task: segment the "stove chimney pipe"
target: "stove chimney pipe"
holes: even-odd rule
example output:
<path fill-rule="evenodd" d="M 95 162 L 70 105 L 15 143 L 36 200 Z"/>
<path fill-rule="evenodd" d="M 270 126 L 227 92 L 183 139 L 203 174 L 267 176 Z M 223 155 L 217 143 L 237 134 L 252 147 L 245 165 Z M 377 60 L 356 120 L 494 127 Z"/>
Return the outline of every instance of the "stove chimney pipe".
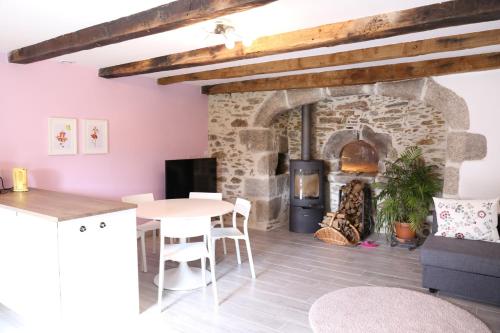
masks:
<path fill-rule="evenodd" d="M 311 119 L 312 105 L 308 104 L 302 106 L 301 111 L 302 115 L 301 150 L 301 159 L 306 161 L 311 159 Z"/>

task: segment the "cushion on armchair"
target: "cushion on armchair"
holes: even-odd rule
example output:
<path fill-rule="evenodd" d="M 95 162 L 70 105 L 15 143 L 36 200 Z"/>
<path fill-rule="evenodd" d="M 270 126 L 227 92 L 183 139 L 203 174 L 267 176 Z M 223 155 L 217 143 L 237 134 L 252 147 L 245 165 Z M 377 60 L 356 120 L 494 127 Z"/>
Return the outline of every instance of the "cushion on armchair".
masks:
<path fill-rule="evenodd" d="M 434 235 L 462 239 L 491 241 L 495 242 L 499 240 L 498 223 L 497 217 L 498 211 L 498 198 L 487 200 L 468 200 L 450 199 L 434 198 L 438 229 Z"/>

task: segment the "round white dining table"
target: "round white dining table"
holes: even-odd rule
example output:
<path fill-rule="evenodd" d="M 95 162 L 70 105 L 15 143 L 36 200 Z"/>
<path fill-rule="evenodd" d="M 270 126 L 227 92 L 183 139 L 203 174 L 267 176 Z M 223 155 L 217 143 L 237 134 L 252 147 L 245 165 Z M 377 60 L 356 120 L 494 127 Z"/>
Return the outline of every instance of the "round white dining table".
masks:
<path fill-rule="evenodd" d="M 161 220 L 163 218 L 183 218 L 206 217 L 215 217 L 224 215 L 233 211 L 234 205 L 228 202 L 220 200 L 202 199 L 168 199 L 164 200 L 158 200 L 149 202 L 139 203 L 137 209 L 137 217 L 147 219 Z M 190 267 L 187 262 L 180 262 L 177 268 L 166 269 L 164 276 L 164 289 L 175 290 L 192 290 L 203 286 L 201 268 Z M 158 274 L 154 279 L 154 283 L 158 286 Z M 210 274 L 206 274 L 207 279 L 207 283 L 209 282 Z M 180 239 L 180 242 L 185 242 L 185 239 Z"/>

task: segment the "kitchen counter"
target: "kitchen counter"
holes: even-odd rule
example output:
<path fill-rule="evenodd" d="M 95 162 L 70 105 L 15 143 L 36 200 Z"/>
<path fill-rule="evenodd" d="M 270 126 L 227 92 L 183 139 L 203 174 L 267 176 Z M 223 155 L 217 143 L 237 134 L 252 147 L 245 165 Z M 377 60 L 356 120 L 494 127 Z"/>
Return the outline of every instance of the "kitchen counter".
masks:
<path fill-rule="evenodd" d="M 12 192 L 0 195 L 0 264 L 2 268 L 0 276 L 0 303 L 14 311 L 26 320 L 45 323 L 67 323 L 72 324 L 114 322 L 119 318 L 134 318 L 139 312 L 136 215 L 136 205 L 115 201 L 31 188 L 29 192 Z M 67 328 L 68 332 L 75 331 Z"/>
<path fill-rule="evenodd" d="M 122 202 L 94 198 L 78 195 L 32 188 L 27 192 L 11 192 L 0 195 L 0 207 L 11 209 L 21 212 L 38 216 L 51 221 L 58 222 L 102 214 L 115 212 L 123 210 L 136 208 L 136 205 Z"/>

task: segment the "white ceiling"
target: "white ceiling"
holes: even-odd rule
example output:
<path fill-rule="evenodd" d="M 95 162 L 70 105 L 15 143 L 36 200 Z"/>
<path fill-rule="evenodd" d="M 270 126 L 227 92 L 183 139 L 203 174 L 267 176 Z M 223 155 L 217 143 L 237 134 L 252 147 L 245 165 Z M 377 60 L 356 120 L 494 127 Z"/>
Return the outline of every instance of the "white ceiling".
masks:
<path fill-rule="evenodd" d="M 11 50 L 39 42 L 66 33 L 148 9 L 172 1 L 164 0 L 36 0 L 0 0 L 0 53 L 7 53 Z M 228 16 L 242 34 L 251 34 L 255 37 L 283 32 L 387 12 L 410 8 L 440 2 L 435 0 L 388 0 L 382 1 L 362 0 L 279 0 L 268 5 Z M 61 56 L 47 61 L 71 61 L 77 64 L 94 68 L 98 68 L 220 44 L 220 40 L 205 33 L 213 26 L 213 22 L 204 22 L 184 28 L 94 49 Z M 321 54 L 425 38 L 500 28 L 500 21 L 490 22 L 442 29 L 372 41 L 277 55 L 234 62 L 144 75 L 153 78 L 223 67 L 301 56 Z M 440 57 L 445 54 L 436 54 L 421 57 L 345 66 L 335 68 L 359 67 Z M 453 52 L 444 55 L 453 56 L 484 52 L 500 52 L 500 45 L 478 49 Z M 199 81 L 192 84 L 220 83 L 224 80 L 205 82 Z"/>

